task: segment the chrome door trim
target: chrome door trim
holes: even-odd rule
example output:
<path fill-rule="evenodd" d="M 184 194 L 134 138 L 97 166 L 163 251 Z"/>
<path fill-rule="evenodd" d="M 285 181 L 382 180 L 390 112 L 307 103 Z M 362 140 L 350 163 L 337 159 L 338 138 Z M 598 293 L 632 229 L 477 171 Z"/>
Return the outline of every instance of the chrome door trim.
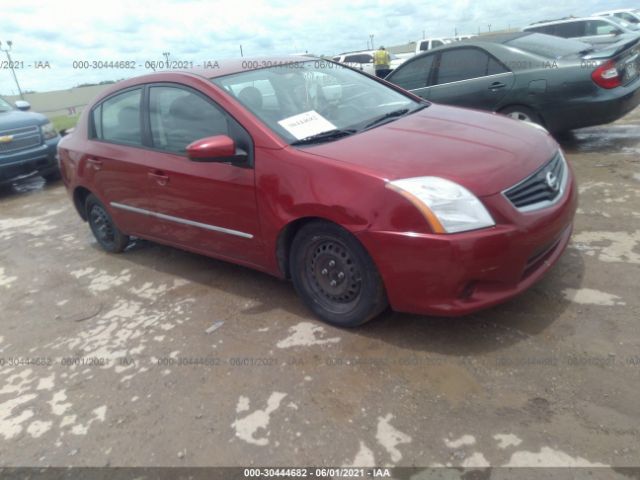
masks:
<path fill-rule="evenodd" d="M 253 238 L 252 234 L 247 233 L 235 230 L 208 224 L 198 222 L 178 217 L 168 215 L 128 205 L 116 202 L 109 202 L 112 207 L 124 210 L 173 222 L 217 232 L 249 239 Z"/>

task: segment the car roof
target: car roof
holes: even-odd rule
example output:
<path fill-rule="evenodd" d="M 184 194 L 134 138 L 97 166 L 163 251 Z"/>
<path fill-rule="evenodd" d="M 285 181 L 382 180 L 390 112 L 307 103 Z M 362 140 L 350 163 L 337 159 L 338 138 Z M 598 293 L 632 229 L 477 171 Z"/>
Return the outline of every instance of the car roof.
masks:
<path fill-rule="evenodd" d="M 169 70 L 147 75 L 148 76 L 170 72 L 175 73 L 188 73 L 211 79 L 241 72 L 274 66 L 296 63 L 303 61 L 316 60 L 331 61 L 310 55 L 284 55 L 282 56 L 245 57 L 237 58 L 232 58 L 217 60 L 211 60 L 211 65 L 209 68 L 203 67 L 180 70 Z"/>
<path fill-rule="evenodd" d="M 331 60 L 323 59 L 319 57 L 294 55 L 287 55 L 283 56 L 255 57 L 232 58 L 219 60 L 212 60 L 210 68 L 199 67 L 199 68 L 176 70 L 161 70 L 151 73 L 137 76 L 116 82 L 100 94 L 93 102 L 96 103 L 119 91 L 142 84 L 167 81 L 167 76 L 184 75 L 190 75 L 208 79 L 216 78 L 252 70 L 257 70 L 268 67 L 316 60 L 326 62 L 332 62 Z"/>
<path fill-rule="evenodd" d="M 523 28 L 526 29 L 532 27 L 544 26 L 547 25 L 567 23 L 571 22 L 580 21 L 598 20 L 611 21 L 608 17 L 594 16 L 588 16 L 586 17 L 568 17 L 560 19 L 554 20 L 536 22 L 531 24 Z"/>
<path fill-rule="evenodd" d="M 617 9 L 598 12 L 593 14 L 593 16 L 598 16 L 607 14 L 622 13 L 632 13 L 636 14 L 637 10 L 632 8 L 627 8 L 623 9 Z"/>

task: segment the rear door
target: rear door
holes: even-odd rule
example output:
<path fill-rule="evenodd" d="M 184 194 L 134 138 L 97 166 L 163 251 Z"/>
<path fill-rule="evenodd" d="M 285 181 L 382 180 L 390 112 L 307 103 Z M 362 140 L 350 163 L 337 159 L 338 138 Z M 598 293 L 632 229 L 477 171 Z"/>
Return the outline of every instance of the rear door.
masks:
<path fill-rule="evenodd" d="M 155 84 L 148 86 L 147 110 L 149 115 L 148 141 L 152 150 L 147 152 L 150 166 L 147 172 L 147 184 L 154 214 L 149 232 L 156 239 L 203 253 L 253 264 L 262 264 L 262 250 L 260 242 L 254 178 L 252 138 L 244 128 L 210 98 L 191 88 L 175 84 Z M 216 135 L 227 135 L 234 139 L 237 147 L 248 153 L 248 161 L 243 164 L 192 161 L 186 155 L 186 147 L 195 140 Z"/>
<path fill-rule="evenodd" d="M 513 86 L 514 82 L 514 74 L 505 66 L 495 58 L 482 49 L 475 47 L 454 48 L 440 52 L 432 68 L 428 98 L 434 102 L 487 110 L 494 110 L 500 102 Z"/>
<path fill-rule="evenodd" d="M 150 204 L 147 192 L 147 168 L 145 164 L 146 151 L 143 146 L 141 107 L 143 87 L 135 87 L 114 94 L 95 107 L 91 113 L 91 138 L 81 166 L 89 187 L 107 207 L 119 228 L 129 234 L 142 233 L 148 227 L 147 216 L 139 214 L 138 209 L 148 209 Z"/>

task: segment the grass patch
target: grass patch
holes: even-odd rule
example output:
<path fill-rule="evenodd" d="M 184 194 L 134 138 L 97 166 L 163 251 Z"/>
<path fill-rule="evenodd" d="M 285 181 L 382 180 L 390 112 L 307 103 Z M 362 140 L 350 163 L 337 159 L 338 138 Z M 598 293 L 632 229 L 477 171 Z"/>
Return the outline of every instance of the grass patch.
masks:
<path fill-rule="evenodd" d="M 59 131 L 63 129 L 66 129 L 77 126 L 76 125 L 80 114 L 75 114 L 77 115 L 69 116 L 65 115 L 52 118 L 51 120 L 56 130 Z"/>

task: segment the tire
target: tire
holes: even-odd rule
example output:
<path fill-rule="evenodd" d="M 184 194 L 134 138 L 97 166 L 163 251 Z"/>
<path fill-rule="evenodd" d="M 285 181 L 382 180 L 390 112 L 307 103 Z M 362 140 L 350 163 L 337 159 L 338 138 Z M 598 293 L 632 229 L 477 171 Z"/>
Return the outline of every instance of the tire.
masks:
<path fill-rule="evenodd" d="M 295 289 L 309 309 L 325 322 L 340 327 L 353 327 L 361 325 L 379 315 L 388 305 L 383 282 L 371 258 L 357 239 L 344 229 L 330 222 L 317 221 L 305 225 L 298 231 L 291 246 L 289 260 L 291 275 Z"/>
<path fill-rule="evenodd" d="M 112 218 L 104 206 L 94 195 L 90 194 L 86 199 L 85 204 L 85 209 L 88 222 L 94 236 L 102 248 L 109 253 L 119 253 L 123 251 L 129 243 L 130 238 L 119 230 L 115 225 Z"/>
<path fill-rule="evenodd" d="M 523 121 L 527 121 L 538 124 L 544 126 L 544 123 L 541 117 L 532 109 L 528 107 L 520 105 L 516 105 L 514 106 L 510 106 L 505 108 L 498 113 L 500 113 L 514 119 Z"/>
<path fill-rule="evenodd" d="M 54 171 L 54 172 L 43 175 L 42 176 L 45 180 L 47 183 L 51 183 L 57 181 L 61 179 L 61 174 L 59 170 Z"/>

